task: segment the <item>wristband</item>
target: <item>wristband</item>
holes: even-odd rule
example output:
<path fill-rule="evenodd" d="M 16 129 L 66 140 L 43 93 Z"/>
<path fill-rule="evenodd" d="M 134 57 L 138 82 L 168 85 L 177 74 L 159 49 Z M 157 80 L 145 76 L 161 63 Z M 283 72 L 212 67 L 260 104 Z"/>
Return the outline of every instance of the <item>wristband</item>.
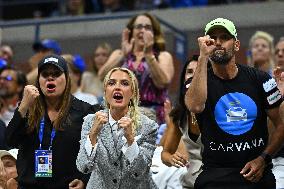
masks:
<path fill-rule="evenodd" d="M 263 153 L 260 155 L 264 160 L 266 165 L 270 164 L 271 162 L 272 164 L 272 159 L 271 155 L 265 152 L 261 152 Z"/>

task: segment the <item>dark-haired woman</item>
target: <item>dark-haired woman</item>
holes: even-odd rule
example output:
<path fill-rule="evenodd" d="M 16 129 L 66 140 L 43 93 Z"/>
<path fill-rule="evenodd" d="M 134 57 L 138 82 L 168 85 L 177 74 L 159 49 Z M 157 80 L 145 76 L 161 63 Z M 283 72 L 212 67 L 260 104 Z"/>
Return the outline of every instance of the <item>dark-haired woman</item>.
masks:
<path fill-rule="evenodd" d="M 24 89 L 23 98 L 10 123 L 6 130 L 6 134 L 8 145 L 19 148 L 17 163 L 19 189 L 75 189 L 83 189 L 88 181 L 88 175 L 84 175 L 76 169 L 76 159 L 79 149 L 79 145 L 81 126 L 83 122 L 83 117 L 99 109 L 77 99 L 71 95 L 70 90 L 71 87 L 68 69 L 66 62 L 63 58 L 57 55 L 49 55 L 42 59 L 38 65 L 38 73 L 36 85 L 27 85 Z"/>
<path fill-rule="evenodd" d="M 162 150 L 161 156 L 163 163 L 169 166 L 174 166 L 178 168 L 186 166 L 188 170 L 186 174 L 181 175 L 180 179 L 181 183 L 184 188 L 194 188 L 194 184 L 195 180 L 201 171 L 201 167 L 202 163 L 201 156 L 202 147 L 199 128 L 196 120 L 194 114 L 190 113 L 187 109 L 184 102 L 185 94 L 188 87 L 196 69 L 198 56 L 194 56 L 191 60 L 187 61 L 185 65 L 181 75 L 180 86 L 181 90 L 180 91 L 178 105 L 171 111 L 170 116 L 170 120 L 168 124 L 168 128 L 166 133 L 163 151 Z M 189 156 L 189 161 L 187 161 L 187 157 L 183 154 L 178 152 L 177 150 L 181 139 L 182 139 L 187 149 Z"/>

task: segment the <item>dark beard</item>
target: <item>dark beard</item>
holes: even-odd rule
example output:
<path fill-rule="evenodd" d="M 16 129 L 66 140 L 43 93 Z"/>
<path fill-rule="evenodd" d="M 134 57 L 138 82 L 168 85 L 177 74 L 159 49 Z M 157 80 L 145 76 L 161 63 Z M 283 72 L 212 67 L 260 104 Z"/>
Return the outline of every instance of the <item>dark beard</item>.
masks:
<path fill-rule="evenodd" d="M 15 94 L 16 93 L 11 94 L 13 93 L 8 93 L 5 89 L 1 89 L 0 92 L 0 98 L 5 99 L 13 97 Z"/>
<path fill-rule="evenodd" d="M 229 63 L 229 62 L 232 58 L 233 56 L 234 48 L 228 50 L 228 51 L 224 48 L 215 48 L 212 54 L 211 56 L 210 54 L 210 59 L 213 63 L 221 65 L 225 65 Z M 223 50 L 224 52 L 225 53 L 219 52 L 217 51 L 219 50 Z"/>

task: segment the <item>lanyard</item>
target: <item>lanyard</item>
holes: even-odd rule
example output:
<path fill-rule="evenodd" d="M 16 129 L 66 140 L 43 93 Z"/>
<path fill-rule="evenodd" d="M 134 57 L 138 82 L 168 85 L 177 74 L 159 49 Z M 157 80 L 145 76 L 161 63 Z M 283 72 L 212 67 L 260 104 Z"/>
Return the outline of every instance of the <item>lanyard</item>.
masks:
<path fill-rule="evenodd" d="M 39 149 L 41 150 L 42 143 L 43 139 L 44 127 L 45 127 L 44 122 L 44 118 L 42 118 L 40 122 L 39 138 L 40 142 Z M 53 140 L 55 136 L 55 129 L 53 128 L 51 133 L 50 142 L 49 150 L 51 149 Z"/>

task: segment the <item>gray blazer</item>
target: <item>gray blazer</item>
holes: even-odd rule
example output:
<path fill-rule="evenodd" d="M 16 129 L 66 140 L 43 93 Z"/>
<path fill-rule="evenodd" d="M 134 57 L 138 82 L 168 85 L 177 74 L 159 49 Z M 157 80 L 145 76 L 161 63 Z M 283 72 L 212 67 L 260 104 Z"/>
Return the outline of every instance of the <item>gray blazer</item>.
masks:
<path fill-rule="evenodd" d="M 85 148 L 85 143 L 91 129 L 95 115 L 94 114 L 90 114 L 84 118 L 81 135 L 80 148 L 77 158 L 76 163 L 78 170 L 84 173 L 92 173 L 86 188 L 89 189 L 115 189 L 113 188 L 130 189 L 134 188 L 141 189 L 148 189 L 157 188 L 157 187 L 152 179 L 150 169 L 152 158 L 155 148 L 155 142 L 157 133 L 158 124 L 144 115 L 141 115 L 141 117 L 138 130 L 136 134 L 137 142 L 139 149 L 139 155 L 130 163 L 121 150 L 123 144 L 122 135 L 119 135 L 116 145 L 112 136 L 111 126 L 108 122 L 103 126 L 98 136 L 96 152 L 89 156 L 88 155 Z M 103 110 L 107 113 L 109 111 Z"/>

